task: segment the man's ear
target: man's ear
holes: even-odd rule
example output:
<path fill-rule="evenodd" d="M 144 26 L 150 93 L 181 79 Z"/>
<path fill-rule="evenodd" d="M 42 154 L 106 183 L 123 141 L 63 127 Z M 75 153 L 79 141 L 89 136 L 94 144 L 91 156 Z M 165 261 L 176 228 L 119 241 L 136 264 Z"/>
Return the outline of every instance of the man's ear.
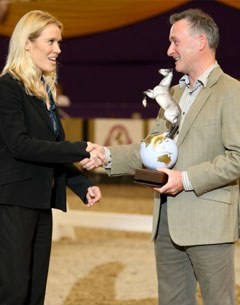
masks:
<path fill-rule="evenodd" d="M 208 43 L 208 41 L 206 35 L 207 34 L 200 34 L 199 36 L 200 48 L 201 50 L 205 48 L 205 47 Z"/>

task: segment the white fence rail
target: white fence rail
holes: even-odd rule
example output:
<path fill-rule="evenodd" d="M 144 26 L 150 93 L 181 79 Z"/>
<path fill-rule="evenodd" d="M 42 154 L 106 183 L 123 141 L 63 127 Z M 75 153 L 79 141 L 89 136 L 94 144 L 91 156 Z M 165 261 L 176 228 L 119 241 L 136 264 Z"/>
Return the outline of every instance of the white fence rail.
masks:
<path fill-rule="evenodd" d="M 151 232 L 152 220 L 152 216 L 148 215 L 130 214 L 117 213 L 103 212 L 93 212 L 73 210 L 71 209 L 66 213 L 57 210 L 53 210 L 53 240 L 56 241 L 63 237 L 67 237 L 73 239 L 75 238 L 74 227 L 76 226 L 92 228 L 106 229 L 127 231 L 140 232 L 144 232 L 148 233 Z"/>

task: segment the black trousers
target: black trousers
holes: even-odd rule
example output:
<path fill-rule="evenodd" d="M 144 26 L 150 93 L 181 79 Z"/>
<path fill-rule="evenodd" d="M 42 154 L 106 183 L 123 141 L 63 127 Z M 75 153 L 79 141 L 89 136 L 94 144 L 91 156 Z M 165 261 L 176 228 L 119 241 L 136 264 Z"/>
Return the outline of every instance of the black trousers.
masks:
<path fill-rule="evenodd" d="M 0 205 L 0 305 L 43 305 L 44 301 L 51 248 L 52 226 L 52 213 L 51 209 L 38 210 L 6 205 Z"/>

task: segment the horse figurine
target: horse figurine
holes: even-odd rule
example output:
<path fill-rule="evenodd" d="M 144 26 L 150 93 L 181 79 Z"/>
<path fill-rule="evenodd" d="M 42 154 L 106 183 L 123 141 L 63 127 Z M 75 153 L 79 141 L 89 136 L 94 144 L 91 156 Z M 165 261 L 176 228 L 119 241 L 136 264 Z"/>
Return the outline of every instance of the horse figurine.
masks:
<path fill-rule="evenodd" d="M 144 107 L 148 106 L 147 105 L 147 97 L 152 98 L 150 99 L 155 99 L 159 106 L 163 108 L 164 110 L 164 115 L 167 120 L 171 123 L 172 127 L 168 134 L 168 137 L 172 138 L 178 128 L 180 120 L 181 114 L 181 110 L 179 105 L 173 99 L 169 92 L 169 90 L 173 75 L 173 73 L 172 69 L 161 69 L 160 68 L 159 73 L 163 75 L 164 77 L 159 84 L 152 89 L 149 89 L 143 92 L 144 93 L 144 97 L 142 102 Z"/>

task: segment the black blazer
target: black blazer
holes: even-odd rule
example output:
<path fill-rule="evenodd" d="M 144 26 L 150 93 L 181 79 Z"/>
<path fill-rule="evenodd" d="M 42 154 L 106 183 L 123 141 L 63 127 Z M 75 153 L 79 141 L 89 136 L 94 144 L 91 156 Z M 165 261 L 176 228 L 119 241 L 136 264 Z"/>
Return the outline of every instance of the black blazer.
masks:
<path fill-rule="evenodd" d="M 0 204 L 5 204 L 14 205 L 32 208 L 49 208 L 53 207 L 66 211 L 66 185 L 70 187 L 86 203 L 85 197 L 88 187 L 94 184 L 76 167 L 72 163 L 83 159 L 90 156 L 86 149 L 87 143 L 83 141 L 75 142 L 71 142 L 65 141 L 64 131 L 57 110 L 57 116 L 60 128 L 60 133 L 58 138 L 55 136 L 52 125 L 46 109 L 45 103 L 41 100 L 33 96 L 27 95 L 22 84 L 17 80 L 8 74 L 0 77 Z"/>

